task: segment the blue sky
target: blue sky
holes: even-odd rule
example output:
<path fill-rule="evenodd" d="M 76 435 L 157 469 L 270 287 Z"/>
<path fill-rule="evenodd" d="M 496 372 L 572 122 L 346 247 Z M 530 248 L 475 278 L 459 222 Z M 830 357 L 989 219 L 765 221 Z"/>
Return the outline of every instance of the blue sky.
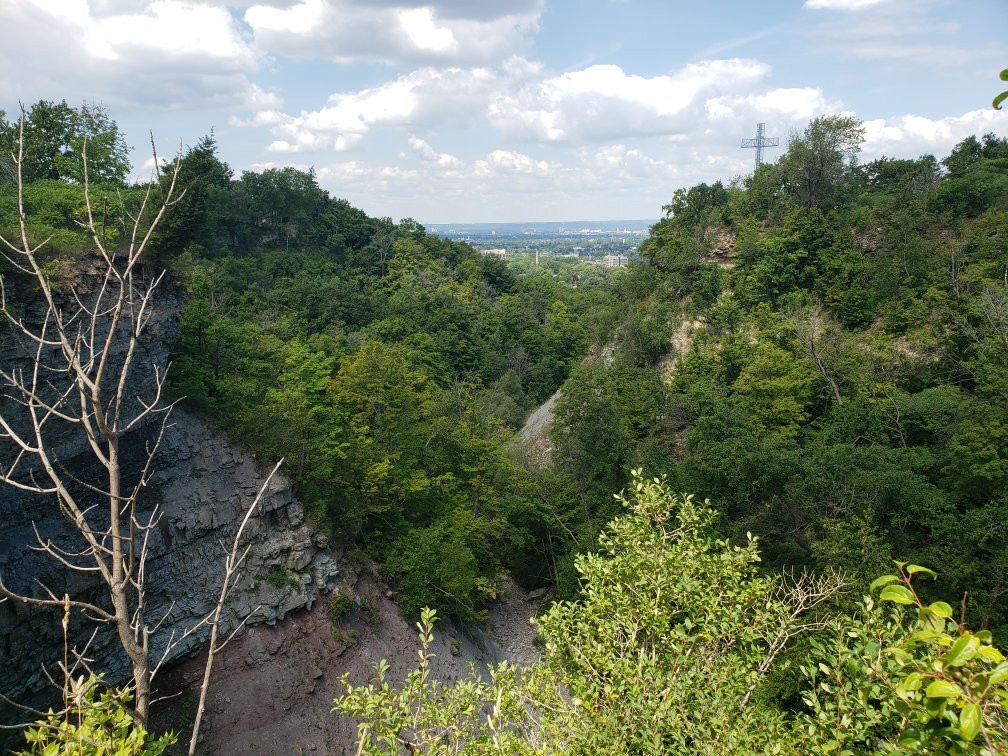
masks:
<path fill-rule="evenodd" d="M 0 0 L 0 28 L 7 30 L 0 51 L 0 109 L 43 98 L 101 102 L 128 135 L 137 176 L 148 172 L 147 131 L 154 130 L 163 154 L 214 129 L 222 157 L 238 172 L 282 165 L 314 167 L 322 186 L 374 215 L 414 218 L 424 223 L 655 218 L 677 187 L 742 175 L 751 169 L 752 154 L 738 148 L 760 120 L 782 141 L 817 115 L 853 112 L 867 128 L 863 158 L 943 154 L 968 133 L 1008 133 L 1008 112 L 990 111 L 990 100 L 1002 88 L 996 73 L 1008 65 L 1008 2 L 1004 0 L 804 0 L 751 2 L 651 0 Z"/>

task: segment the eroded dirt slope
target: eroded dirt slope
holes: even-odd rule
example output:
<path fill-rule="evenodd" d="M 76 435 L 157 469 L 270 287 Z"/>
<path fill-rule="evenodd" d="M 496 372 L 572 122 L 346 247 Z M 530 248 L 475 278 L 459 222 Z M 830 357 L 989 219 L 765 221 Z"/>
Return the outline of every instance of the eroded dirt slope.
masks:
<path fill-rule="evenodd" d="M 342 588 L 344 594 L 351 591 L 369 611 L 355 610 L 336 628 L 330 618 L 330 607 L 337 594 L 325 595 L 310 611 L 298 610 L 274 627 L 257 626 L 236 639 L 217 656 L 199 754 L 246 754 L 353 753 L 356 724 L 331 713 L 333 698 L 344 691 L 338 680 L 346 672 L 353 683 L 362 684 L 372 677 L 374 664 L 384 657 L 390 664 L 390 678 L 400 681 L 415 664 L 417 644 L 415 621 L 402 618 L 387 589 L 367 568 Z M 521 588 L 507 579 L 500 600 L 492 607 L 483 631 L 469 632 L 442 620 L 435 628 L 434 674 L 445 682 L 467 675 L 470 661 L 480 669 L 503 660 L 525 665 L 537 658 L 530 621 L 534 610 Z M 161 726 L 172 722 L 187 741 L 188 718 L 195 711 L 196 687 L 202 674 L 204 656 L 184 660 L 164 676 L 165 690 L 184 690 L 180 696 L 161 705 Z"/>

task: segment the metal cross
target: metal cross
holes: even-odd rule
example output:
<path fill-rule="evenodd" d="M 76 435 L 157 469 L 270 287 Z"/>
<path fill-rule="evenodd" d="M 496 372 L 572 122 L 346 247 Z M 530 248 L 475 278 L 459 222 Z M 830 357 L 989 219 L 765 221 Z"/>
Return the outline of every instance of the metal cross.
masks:
<path fill-rule="evenodd" d="M 779 145 L 779 138 L 775 137 L 765 138 L 765 123 L 761 122 L 757 126 L 757 136 L 753 139 L 744 139 L 741 143 L 741 148 L 755 148 L 755 167 L 757 170 L 763 162 L 763 147 L 775 147 Z"/>

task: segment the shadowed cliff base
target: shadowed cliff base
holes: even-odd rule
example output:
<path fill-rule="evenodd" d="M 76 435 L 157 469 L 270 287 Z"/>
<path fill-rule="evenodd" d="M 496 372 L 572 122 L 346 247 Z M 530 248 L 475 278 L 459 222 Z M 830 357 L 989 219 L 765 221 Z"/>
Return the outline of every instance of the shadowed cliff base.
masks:
<path fill-rule="evenodd" d="M 414 619 L 401 617 L 389 590 L 368 566 L 319 601 L 309 610 L 297 610 L 277 625 L 252 627 L 217 655 L 198 754 L 354 753 L 356 722 L 331 713 L 333 699 L 344 691 L 339 678 L 348 673 L 353 684 L 365 683 L 373 677 L 375 663 L 384 658 L 390 665 L 389 679 L 397 685 L 416 664 L 417 637 Z M 435 626 L 433 676 L 446 684 L 467 676 L 472 663 L 479 672 L 504 660 L 517 664 L 529 664 L 538 657 L 530 619 L 534 610 L 524 591 L 510 578 L 503 579 L 500 599 L 491 605 L 485 625 L 466 628 L 443 619 Z M 192 719 L 205 653 L 183 660 L 163 674 L 160 695 L 175 695 L 155 709 L 154 728 L 182 730 L 182 742 Z"/>

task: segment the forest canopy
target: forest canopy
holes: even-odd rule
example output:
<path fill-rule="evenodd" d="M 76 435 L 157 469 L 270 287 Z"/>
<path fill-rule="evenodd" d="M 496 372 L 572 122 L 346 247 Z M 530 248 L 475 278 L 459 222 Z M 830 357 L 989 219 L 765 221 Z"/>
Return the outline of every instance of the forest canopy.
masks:
<path fill-rule="evenodd" d="M 373 218 L 321 188 L 313 172 L 281 167 L 234 176 L 210 133 L 180 156 L 183 195 L 151 241 L 149 265 L 168 266 L 189 293 L 173 349 L 170 391 L 265 459 L 281 458 L 315 521 L 342 544 L 376 561 L 407 615 L 431 607 L 464 620 L 479 620 L 503 570 L 562 599 L 539 620 L 546 642 L 546 677 L 507 683 L 516 728 L 529 727 L 526 704 L 562 712 L 550 737 L 584 737 L 583 748 L 619 742 L 687 748 L 703 740 L 697 733 L 629 725 L 618 706 L 630 695 L 647 721 L 682 722 L 699 706 L 724 737 L 756 749 L 783 742 L 836 751 L 818 722 L 846 716 L 845 743 L 863 751 L 880 742 L 967 743 L 1003 730 L 1000 686 L 1008 674 L 996 646 L 1008 639 L 1008 523 L 1008 141 L 991 134 L 964 139 L 944 158 L 858 160 L 864 129 L 851 117 L 815 118 L 778 159 L 747 176 L 676 191 L 639 251 L 644 262 L 622 271 L 553 259 L 540 266 L 515 266 L 428 233 L 417 221 Z M 124 137 L 102 107 L 40 101 L 26 113 L 25 204 L 31 238 L 46 242 L 45 263 L 68 280 L 89 239 L 80 233 L 84 173 L 78 154 L 86 141 L 104 242 L 122 244 L 128 214 L 140 212 L 144 195 L 166 192 L 164 176 L 130 187 Z M 791 616 L 780 575 L 834 576 L 827 615 L 815 615 L 806 646 L 776 648 L 773 631 Z M 531 411 L 556 395 L 546 460 L 529 455 L 514 437 Z M 653 578 L 682 595 L 682 607 L 662 604 L 646 626 L 623 627 L 647 614 L 633 599 L 638 580 Z M 817 692 L 821 674 L 840 685 L 890 686 L 899 695 L 856 706 Z M 935 660 L 952 669 L 972 664 L 968 686 L 945 696 L 919 692 L 924 676 L 951 683 Z M 867 663 L 845 673 L 831 659 L 865 659 L 885 645 L 904 649 L 899 672 Z M 0 170 L 0 229 L 17 223 L 16 184 Z M 711 653 L 682 667 L 663 663 L 703 640 Z M 576 701 L 591 701 L 596 729 L 576 730 Z M 352 713 L 368 712 L 368 693 L 351 689 L 342 705 Z M 675 696 L 655 700 L 639 681 L 662 678 Z M 0 142 L 9 150 L 16 127 L 0 118 Z M 626 654 L 604 654 L 632 635 Z M 685 689 L 683 679 L 720 683 Z M 948 657 L 961 642 L 972 655 Z M 605 678 L 585 674 L 585 660 Z"/>
<path fill-rule="evenodd" d="M 649 263 L 633 272 L 635 297 L 617 328 L 622 358 L 612 370 L 578 369 L 564 391 L 571 397 L 593 385 L 649 385 L 643 405 L 632 390 L 612 390 L 606 418 L 562 405 L 559 444 L 610 434 L 606 448 L 624 450 L 607 462 L 578 442 L 566 453 L 577 480 L 615 488 L 614 470 L 637 464 L 667 475 L 674 489 L 697 492 L 718 502 L 723 532 L 736 539 L 748 531 L 762 535 L 767 567 L 841 568 L 867 581 L 895 558 L 942 565 L 945 599 L 957 603 L 964 597 L 973 621 L 1003 637 L 1008 619 L 1003 602 L 1008 552 L 1005 528 L 1008 380 L 1008 141 L 991 135 L 964 139 L 941 163 L 932 156 L 857 162 L 858 128 L 846 117 L 815 120 L 778 161 L 730 184 L 700 185 L 678 193 L 640 251 Z"/>
<path fill-rule="evenodd" d="M 191 295 L 175 344 L 171 379 L 174 392 L 266 458 L 284 457 L 302 498 L 339 540 L 362 546 L 400 586 L 407 611 L 427 605 L 475 617 L 503 567 L 529 585 L 549 584 L 565 596 L 577 589 L 573 562 L 617 511 L 611 496 L 635 464 L 667 476 L 674 488 L 716 500 L 724 535 L 762 534 L 767 566 L 841 567 L 867 581 L 894 557 L 944 565 L 945 600 L 966 598 L 971 619 L 1001 634 L 1007 620 L 1002 600 L 1008 559 L 1003 521 L 1006 461 L 1008 142 L 992 135 L 966 138 L 945 158 L 857 160 L 863 131 L 850 117 L 827 117 L 795 136 L 779 161 L 729 183 L 703 184 L 677 192 L 640 250 L 645 264 L 611 272 L 585 264 L 520 268 L 427 233 L 416 221 L 370 217 L 320 188 L 313 173 L 287 168 L 233 174 L 210 134 L 182 155 L 183 197 L 153 240 L 154 256 L 184 279 Z M 52 234 L 53 262 L 83 242 L 74 229 L 82 207 L 73 168 L 30 181 L 24 195 L 37 235 Z M 118 128 L 104 112 L 39 102 L 29 110 L 28 123 L 54 136 L 38 165 L 59 165 L 79 129 L 90 128 L 121 144 Z M 542 467 L 518 454 L 511 440 L 528 413 L 561 387 L 550 443 L 553 466 Z M 138 205 L 140 186 L 106 194 L 104 232 L 114 237 L 121 208 Z M 14 210 L 10 182 L 0 190 L 0 222 L 10 224 Z M 437 575 L 446 553 L 459 568 Z"/>

